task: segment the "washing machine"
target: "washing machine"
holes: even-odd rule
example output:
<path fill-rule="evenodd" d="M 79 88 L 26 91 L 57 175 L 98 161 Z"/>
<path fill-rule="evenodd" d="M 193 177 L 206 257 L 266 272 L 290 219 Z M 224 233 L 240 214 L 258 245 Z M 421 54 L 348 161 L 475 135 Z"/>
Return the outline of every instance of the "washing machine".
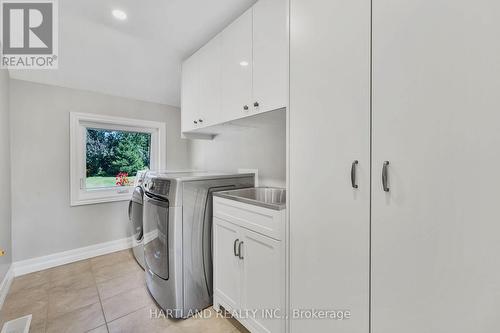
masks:
<path fill-rule="evenodd" d="M 139 171 L 136 176 L 135 183 L 135 187 L 129 205 L 128 212 L 132 236 L 132 248 L 133 254 L 138 264 L 144 269 L 144 252 L 143 243 L 144 239 L 143 224 L 143 206 L 144 194 L 143 183 L 146 172 Z"/>
<path fill-rule="evenodd" d="M 212 234 L 212 196 L 214 192 L 241 188 L 254 187 L 254 174 L 206 173 L 201 172 L 179 173 L 159 173 L 149 172 L 144 182 L 144 232 L 151 235 L 144 243 L 146 282 L 149 291 L 158 304 L 165 310 L 166 314 L 175 318 L 186 318 L 211 305 L 213 301 Z"/>

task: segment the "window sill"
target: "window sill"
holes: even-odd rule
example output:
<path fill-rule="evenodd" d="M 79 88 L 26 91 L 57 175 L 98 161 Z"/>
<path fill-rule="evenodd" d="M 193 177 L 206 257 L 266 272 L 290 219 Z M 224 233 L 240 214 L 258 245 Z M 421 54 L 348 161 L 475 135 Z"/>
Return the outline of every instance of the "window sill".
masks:
<path fill-rule="evenodd" d="M 129 201 L 131 198 L 133 190 L 132 188 L 129 188 L 127 192 L 118 194 L 115 193 L 111 195 L 107 195 L 97 196 L 94 192 L 91 197 L 83 198 L 71 198 L 71 206 L 77 206 L 97 204 L 114 202 L 125 201 Z"/>

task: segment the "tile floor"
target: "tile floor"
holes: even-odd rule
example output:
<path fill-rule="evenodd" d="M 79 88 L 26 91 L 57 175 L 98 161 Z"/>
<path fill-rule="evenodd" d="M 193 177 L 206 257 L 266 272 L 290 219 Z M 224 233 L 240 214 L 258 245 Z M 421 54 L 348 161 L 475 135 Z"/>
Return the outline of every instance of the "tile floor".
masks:
<path fill-rule="evenodd" d="M 70 333 L 87 332 L 97 333 L 114 332 L 126 333 L 131 332 L 200 333 L 227 333 L 248 332 L 235 321 L 222 318 L 211 308 L 205 311 L 205 318 L 195 317 L 185 320 L 176 320 L 164 318 L 151 319 L 151 311 L 159 310 L 146 289 L 143 272 L 133 258 L 131 251 L 126 250 L 18 277 L 14 279 L 0 314 L 0 327 L 6 321 L 29 314 L 33 314 L 30 332 L 39 333 L 66 332 Z"/>

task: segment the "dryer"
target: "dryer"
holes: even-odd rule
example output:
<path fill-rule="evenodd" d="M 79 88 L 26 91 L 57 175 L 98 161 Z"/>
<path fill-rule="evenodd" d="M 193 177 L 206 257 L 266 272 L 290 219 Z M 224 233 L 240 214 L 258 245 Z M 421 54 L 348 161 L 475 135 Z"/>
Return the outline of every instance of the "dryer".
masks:
<path fill-rule="evenodd" d="M 132 197 L 129 203 L 129 220 L 131 225 L 132 241 L 132 248 L 133 254 L 138 264 L 144 269 L 144 259 L 143 240 L 144 236 L 143 229 L 143 203 L 144 191 L 141 186 L 136 186 L 133 192 Z"/>
<path fill-rule="evenodd" d="M 144 259 L 143 240 L 144 236 L 143 229 L 143 200 L 144 194 L 143 183 L 147 171 L 138 171 L 134 183 L 135 187 L 129 204 L 128 211 L 130 226 L 132 237 L 132 248 L 133 254 L 138 264 L 144 269 Z"/>
<path fill-rule="evenodd" d="M 149 291 L 158 304 L 165 310 L 167 315 L 177 318 L 186 318 L 211 305 L 213 293 L 212 270 L 212 196 L 214 192 L 241 188 L 254 187 L 254 174 L 236 174 L 199 172 L 179 173 L 161 173 L 149 172 L 144 182 L 144 233 L 152 236 L 145 240 L 144 245 L 146 276 L 146 283 Z"/>

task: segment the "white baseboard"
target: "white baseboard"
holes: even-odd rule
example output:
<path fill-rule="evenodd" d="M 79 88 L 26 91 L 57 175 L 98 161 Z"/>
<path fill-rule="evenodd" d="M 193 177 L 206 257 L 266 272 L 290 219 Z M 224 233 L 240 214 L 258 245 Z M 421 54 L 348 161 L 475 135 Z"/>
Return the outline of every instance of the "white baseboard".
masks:
<path fill-rule="evenodd" d="M 14 276 L 19 276 L 70 263 L 110 253 L 127 249 L 132 247 L 132 238 L 125 238 L 116 240 L 75 249 L 39 257 L 15 262 L 12 264 L 13 268 Z"/>
<path fill-rule="evenodd" d="M 0 310 L 2 307 L 9 290 L 14 277 L 14 274 L 13 265 L 11 265 L 8 270 L 4 277 L 3 281 L 1 281 L 0 288 Z"/>

